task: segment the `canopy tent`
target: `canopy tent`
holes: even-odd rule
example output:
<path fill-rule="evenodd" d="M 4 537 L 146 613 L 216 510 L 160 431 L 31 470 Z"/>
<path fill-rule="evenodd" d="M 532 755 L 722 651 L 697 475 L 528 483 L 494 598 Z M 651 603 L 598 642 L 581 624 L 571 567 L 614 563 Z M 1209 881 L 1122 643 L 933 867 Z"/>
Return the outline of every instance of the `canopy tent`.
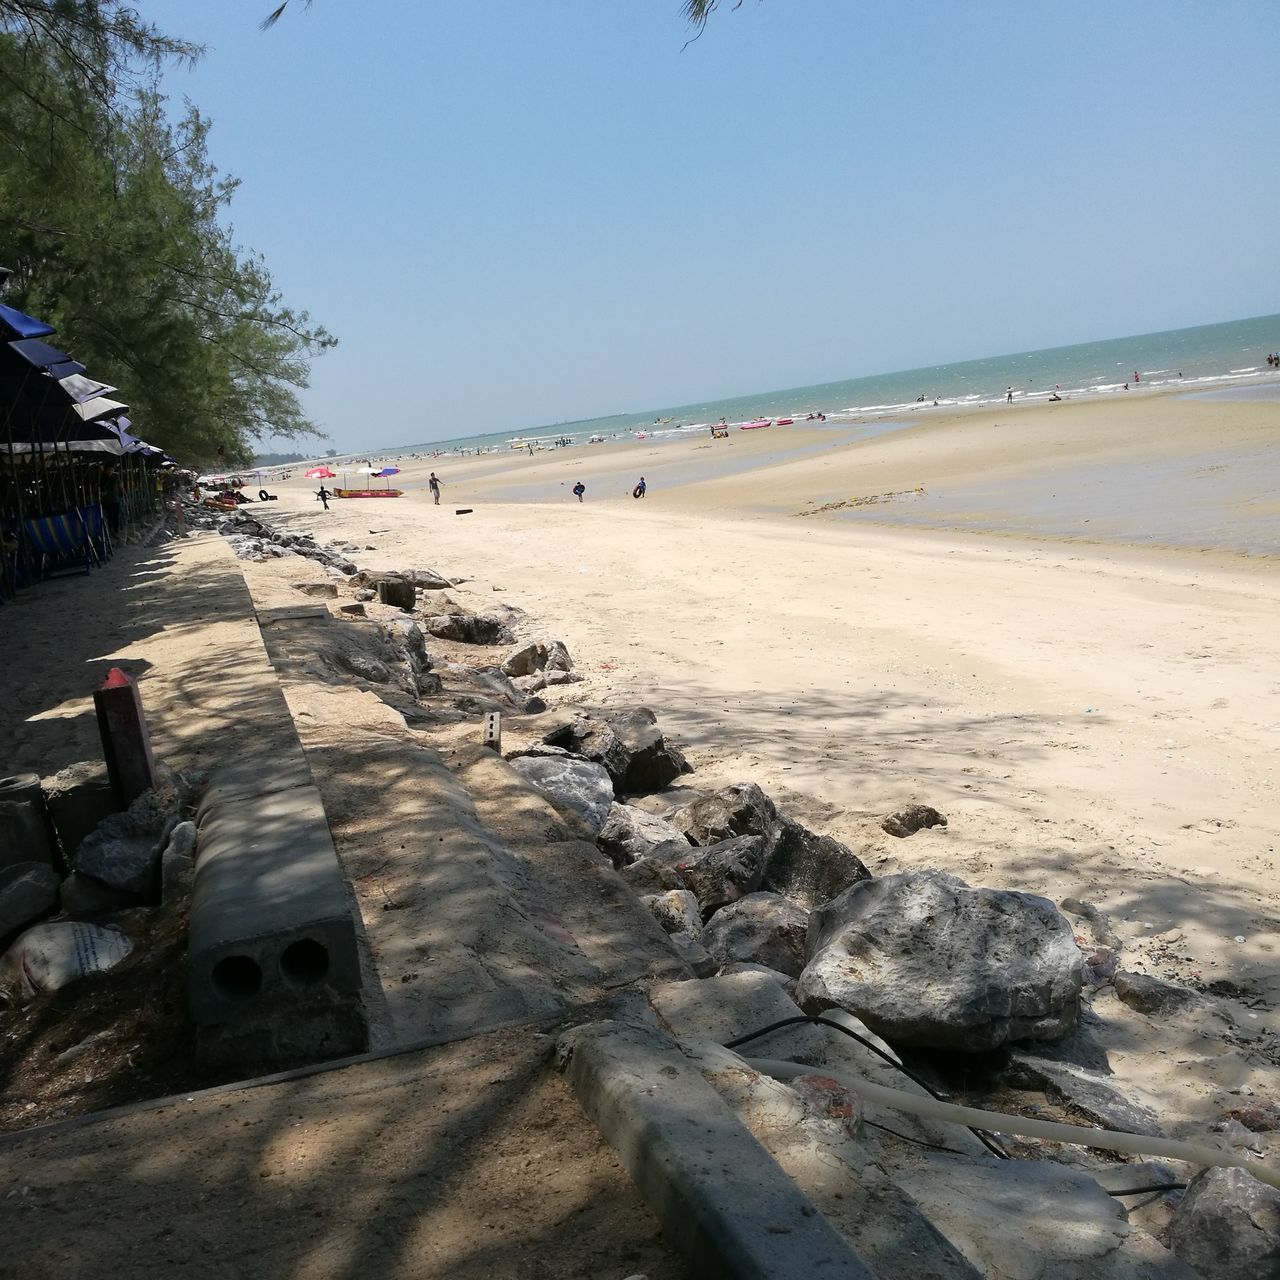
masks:
<path fill-rule="evenodd" d="M 21 339 L 30 338 L 39 338 L 56 333 L 55 328 L 45 322 L 25 314 L 13 308 L 0 304 L 0 337 Z"/>

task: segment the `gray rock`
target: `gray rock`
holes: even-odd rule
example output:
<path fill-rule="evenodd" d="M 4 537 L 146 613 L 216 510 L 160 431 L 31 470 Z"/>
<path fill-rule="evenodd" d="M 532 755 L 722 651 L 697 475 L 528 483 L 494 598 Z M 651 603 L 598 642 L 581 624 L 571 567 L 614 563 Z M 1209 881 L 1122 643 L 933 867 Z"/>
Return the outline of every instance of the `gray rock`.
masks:
<path fill-rule="evenodd" d="M 1024 893 L 973 887 L 946 872 L 914 871 L 862 882 L 811 913 L 808 940 L 810 960 L 798 983 L 798 1001 L 811 1014 L 833 1006 L 848 1010 L 892 1043 L 984 1053 L 1011 1040 L 1061 1038 L 1077 1024 L 1083 964 L 1069 924 L 1048 899 Z"/>
<path fill-rule="evenodd" d="M 574 665 L 566 646 L 559 640 L 548 643 L 545 649 L 545 656 L 541 665 L 546 672 L 557 671 L 572 671 Z"/>
<path fill-rule="evenodd" d="M 610 772 L 618 795 L 639 795 L 662 789 L 689 767 L 682 754 L 666 742 L 652 711 L 646 707 L 605 709 L 577 716 L 549 731 L 543 740 L 601 764 Z M 555 674 L 549 667 L 544 677 L 550 682 Z"/>
<path fill-rule="evenodd" d="M 37 861 L 53 864 L 54 852 L 40 777 L 34 773 L 21 773 L 0 779 L 0 866 Z"/>
<path fill-rule="evenodd" d="M 702 847 L 692 847 L 674 863 L 682 884 L 696 895 L 704 919 L 709 918 L 713 913 L 757 889 L 763 873 L 764 845 L 760 836 L 746 835 Z"/>
<path fill-rule="evenodd" d="M 0 868 L 0 939 L 50 911 L 58 901 L 59 876 L 52 866 L 44 862 L 23 862 Z M 700 918 L 693 932 L 700 926 Z"/>
<path fill-rule="evenodd" d="M 443 690 L 443 683 L 441 677 L 436 672 L 426 672 L 415 676 L 415 691 L 418 696 L 435 696 L 441 694 Z"/>
<path fill-rule="evenodd" d="M 131 893 L 110 887 L 94 877 L 78 871 L 74 871 L 63 880 L 60 889 L 60 902 L 62 913 L 74 917 L 89 916 L 117 911 L 126 908 L 140 905 L 145 902 L 145 895 Z"/>
<path fill-rule="evenodd" d="M 871 878 L 871 874 L 859 858 L 845 845 L 829 836 L 819 836 L 793 820 L 782 817 L 777 841 L 767 859 L 763 881 L 764 887 L 791 898 L 807 908 L 812 908 L 835 897 L 854 884 Z"/>
<path fill-rule="evenodd" d="M 778 984 L 793 1000 L 796 980 L 791 976 L 764 965 L 751 962 L 733 962 L 721 965 L 717 976 L 729 976 L 745 973 L 753 973 L 762 974 Z"/>
<path fill-rule="evenodd" d="M 596 837 L 607 819 L 613 800 L 613 789 L 607 771 L 601 766 L 586 760 L 537 757 L 521 757 L 511 761 L 511 766 L 552 802 L 561 813 L 576 819 L 592 840 Z"/>
<path fill-rule="evenodd" d="M 194 877 L 197 829 L 194 822 L 186 821 L 175 826 L 161 856 L 161 901 L 168 903 L 189 893 Z"/>
<path fill-rule="evenodd" d="M 652 914 L 667 934 L 680 933 L 697 940 L 702 929 L 702 921 L 696 898 L 689 890 L 671 890 L 665 892 L 643 895 L 640 900 Z"/>
<path fill-rule="evenodd" d="M 76 869 L 100 881 L 107 886 L 141 898 L 149 898 L 154 895 L 161 848 L 156 836 L 124 836 L 102 839 L 95 833 L 83 842 L 76 858 Z"/>
<path fill-rule="evenodd" d="M 324 655 L 332 666 L 351 675 L 375 684 L 386 684 L 392 682 L 392 673 L 388 665 L 378 658 L 359 648 L 352 647 L 331 647 L 324 651 Z"/>
<path fill-rule="evenodd" d="M 435 591 L 449 588 L 456 585 L 448 579 L 430 568 L 418 568 L 406 571 L 405 577 L 421 590 L 430 590 Z"/>
<path fill-rule="evenodd" d="M 542 673 L 538 672 L 530 675 L 512 677 L 512 682 L 523 692 L 527 694 L 536 693 L 546 688 L 547 684 L 546 677 Z"/>
<path fill-rule="evenodd" d="M 361 588 L 354 591 L 353 596 L 356 603 L 367 603 L 373 601 L 376 597 L 376 591 L 369 588 Z"/>
<path fill-rule="evenodd" d="M 41 781 L 47 810 L 55 828 L 65 858 L 70 861 L 84 838 L 117 809 L 105 763 L 99 759 L 74 764 Z"/>
<path fill-rule="evenodd" d="M 515 638 L 501 619 L 483 615 L 463 614 L 437 614 L 425 618 L 423 624 L 428 633 L 437 637 L 462 643 L 481 645 L 511 644 Z"/>
<path fill-rule="evenodd" d="M 536 673 L 539 665 L 538 660 L 543 647 L 535 643 L 528 643 L 517 647 L 507 654 L 501 665 L 501 669 L 504 674 L 511 677 L 529 677 Z"/>
<path fill-rule="evenodd" d="M 1203 1002 L 1201 996 L 1192 989 L 1145 975 L 1122 971 L 1114 973 L 1115 992 L 1122 1002 L 1137 1011 L 1146 1014 L 1173 1014 Z"/>
<path fill-rule="evenodd" d="M 411 618 L 392 618 L 385 624 L 387 636 L 392 648 L 415 675 L 431 670 L 432 660 L 426 649 L 424 633 L 418 623 Z"/>
<path fill-rule="evenodd" d="M 1109 1079 L 1079 1066 L 1016 1051 L 1011 1057 L 1006 1076 L 1016 1087 L 1038 1089 L 1079 1118 L 1106 1129 L 1155 1137 L 1166 1136 L 1154 1111 L 1125 1097 Z"/>
<path fill-rule="evenodd" d="M 296 582 L 292 584 L 295 590 L 306 596 L 316 598 L 337 598 L 337 586 L 333 581 L 326 582 Z"/>
<path fill-rule="evenodd" d="M 1063 912 L 1079 917 L 1087 923 L 1089 931 L 1098 945 L 1119 953 L 1122 949 L 1122 941 L 1112 928 L 1106 916 L 1092 903 L 1072 897 L 1062 899 L 1060 906 Z"/>
<path fill-rule="evenodd" d="M 755 783 L 726 787 L 711 795 L 702 797 L 672 815 L 672 822 L 696 845 L 710 845 L 742 835 L 758 836 L 771 849 L 778 835 L 779 818 L 774 804 Z"/>
<path fill-rule="evenodd" d="M 677 863 L 684 854 L 668 852 L 664 854 L 644 857 L 618 869 L 622 879 L 638 894 L 650 894 L 685 888 Z"/>
<path fill-rule="evenodd" d="M 343 604 L 339 606 L 339 611 L 343 614 L 360 617 L 366 616 L 366 612 L 365 603 L 356 600 L 355 602 Z"/>
<path fill-rule="evenodd" d="M 703 929 L 700 940 L 709 953 L 722 964 L 736 962 L 755 962 L 797 978 L 805 967 L 806 937 L 809 912 L 776 893 L 756 892 L 747 895 L 717 911 Z"/>
<path fill-rule="evenodd" d="M 658 855 L 687 853 L 690 847 L 682 832 L 664 819 L 636 808 L 614 802 L 597 839 L 598 847 L 610 857 L 617 869 L 626 866 L 642 858 Z"/>
<path fill-rule="evenodd" d="M 906 838 L 921 829 L 947 825 L 947 818 L 932 807 L 921 805 L 915 805 L 889 815 L 882 821 L 881 826 L 887 833 L 899 838 Z"/>
<path fill-rule="evenodd" d="M 1280 1275 L 1280 1192 L 1238 1168 L 1213 1168 L 1198 1174 L 1190 1183 L 1174 1215 L 1170 1228 L 1171 1247 L 1174 1253 L 1208 1280 L 1273 1280 Z"/>
<path fill-rule="evenodd" d="M 581 682 L 584 678 L 577 673 L 567 670 L 549 668 L 542 673 L 544 686 L 550 686 Z"/>
<path fill-rule="evenodd" d="M 683 934 L 668 935 L 671 944 L 697 978 L 709 978 L 717 972 L 718 962 L 710 956 L 697 940 Z"/>
<path fill-rule="evenodd" d="M 469 683 L 513 709 L 522 709 L 526 701 L 526 694 L 497 668 L 493 667 L 476 670 L 465 669 L 465 677 Z"/>

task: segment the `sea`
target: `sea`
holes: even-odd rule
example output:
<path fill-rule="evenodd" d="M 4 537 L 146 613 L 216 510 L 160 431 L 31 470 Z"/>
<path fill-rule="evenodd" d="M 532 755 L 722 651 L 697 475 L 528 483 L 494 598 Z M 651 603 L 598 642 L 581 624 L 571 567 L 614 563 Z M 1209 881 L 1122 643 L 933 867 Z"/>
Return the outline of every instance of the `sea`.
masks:
<path fill-rule="evenodd" d="M 607 441 L 641 437 L 655 442 L 707 430 L 722 419 L 732 426 L 754 421 L 787 419 L 805 423 L 820 413 L 832 425 L 902 419 L 918 421 L 920 412 L 941 411 L 1005 404 L 1011 388 L 1015 403 L 1045 401 L 1055 394 L 1074 401 L 1182 386 L 1191 394 L 1280 382 L 1280 366 L 1268 366 L 1267 355 L 1280 353 L 1280 314 L 925 367 L 810 386 L 533 427 L 517 427 L 483 435 L 459 433 L 452 438 L 380 449 L 379 459 L 497 451 L 523 446 L 552 447 L 557 441 L 577 445 L 599 436 Z"/>

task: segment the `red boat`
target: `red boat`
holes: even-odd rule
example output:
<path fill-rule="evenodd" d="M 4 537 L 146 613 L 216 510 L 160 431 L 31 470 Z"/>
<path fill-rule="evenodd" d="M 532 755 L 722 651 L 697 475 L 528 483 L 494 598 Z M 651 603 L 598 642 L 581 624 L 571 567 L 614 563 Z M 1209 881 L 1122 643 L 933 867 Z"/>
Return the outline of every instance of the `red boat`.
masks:
<path fill-rule="evenodd" d="M 790 418 L 780 419 L 776 421 L 775 425 L 791 425 L 794 423 L 794 419 Z"/>

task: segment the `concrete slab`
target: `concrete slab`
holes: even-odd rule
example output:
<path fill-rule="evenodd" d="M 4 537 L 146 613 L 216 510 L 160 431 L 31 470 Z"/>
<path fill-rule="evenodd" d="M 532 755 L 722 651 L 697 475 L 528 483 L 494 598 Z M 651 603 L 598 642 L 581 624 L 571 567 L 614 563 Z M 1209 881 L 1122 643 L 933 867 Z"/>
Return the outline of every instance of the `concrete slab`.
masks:
<path fill-rule="evenodd" d="M 279 623 L 306 621 L 328 621 L 333 617 L 330 611 L 325 605 L 306 605 L 301 604 L 261 609 L 255 610 L 259 626 L 264 627 Z"/>
<path fill-rule="evenodd" d="M 875 1280 L 874 1273 L 777 1164 L 666 1035 L 650 1026 L 602 1021 L 570 1030 L 559 1041 L 563 1067 L 581 1105 L 601 1130 L 676 1247 L 685 1254 L 692 1275 L 755 1280 Z"/>

